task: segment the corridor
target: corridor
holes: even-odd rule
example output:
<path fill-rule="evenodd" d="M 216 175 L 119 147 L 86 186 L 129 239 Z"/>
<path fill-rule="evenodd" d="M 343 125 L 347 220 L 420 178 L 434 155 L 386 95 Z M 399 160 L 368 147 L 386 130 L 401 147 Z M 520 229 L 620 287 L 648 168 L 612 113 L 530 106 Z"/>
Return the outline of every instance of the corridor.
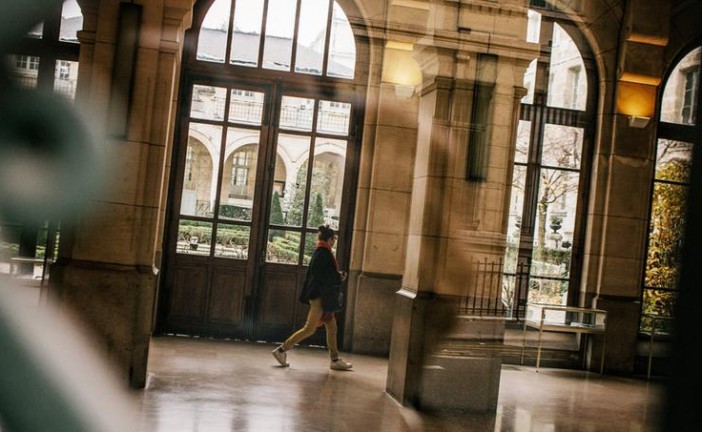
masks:
<path fill-rule="evenodd" d="M 194 432 L 249 431 L 253 432 L 302 431 L 402 432 L 429 431 L 500 431 L 504 432 L 569 431 L 656 431 L 662 388 L 661 381 L 605 376 L 583 371 L 541 368 L 537 373 L 533 367 L 503 365 L 498 406 L 496 414 L 426 414 L 401 406 L 384 392 L 387 369 L 387 359 L 350 354 L 343 357 L 355 363 L 353 372 L 329 371 L 326 351 L 320 348 L 299 348 L 289 353 L 290 368 L 280 368 L 270 354 L 273 345 L 266 343 L 175 337 L 155 337 L 151 343 L 147 385 L 140 393 L 142 431 Z"/>

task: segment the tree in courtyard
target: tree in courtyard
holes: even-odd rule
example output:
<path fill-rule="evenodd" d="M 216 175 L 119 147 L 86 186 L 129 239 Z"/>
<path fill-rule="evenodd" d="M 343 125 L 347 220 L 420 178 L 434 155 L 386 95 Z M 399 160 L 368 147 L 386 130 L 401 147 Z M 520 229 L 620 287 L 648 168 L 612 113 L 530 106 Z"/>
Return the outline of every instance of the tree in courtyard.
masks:
<path fill-rule="evenodd" d="M 315 194 L 315 198 L 309 217 L 308 222 L 308 226 L 313 227 L 318 227 L 324 224 L 324 211 L 323 198 L 321 193 Z"/>
<path fill-rule="evenodd" d="M 277 191 L 273 192 L 269 224 L 274 225 L 282 225 L 285 223 L 284 219 L 279 195 Z M 269 240 L 272 241 L 275 237 L 284 237 L 284 231 L 276 229 L 271 229 L 269 235 Z"/>
<path fill-rule="evenodd" d="M 315 200 L 308 210 L 313 213 L 318 194 L 321 198 L 322 212 L 322 223 L 317 223 L 312 214 L 308 214 L 307 222 L 307 226 L 316 228 L 324 222 L 323 210 L 325 199 L 331 199 L 330 186 L 332 179 L 337 173 L 338 169 L 332 170 L 319 161 L 314 161 L 311 183 L 310 197 Z M 288 225 L 301 226 L 302 222 L 305 189 L 307 185 L 307 179 L 308 163 L 306 162 L 301 165 L 296 176 L 296 183 L 291 188 L 289 201 L 288 218 Z"/>
<path fill-rule="evenodd" d="M 659 288 L 676 289 L 678 285 L 678 279 L 685 227 L 685 215 L 687 200 L 687 187 L 683 184 L 679 184 L 664 182 L 655 182 L 651 205 L 651 217 L 649 229 L 649 242 L 646 261 L 645 286 L 651 288 Z M 668 155 L 674 155 L 667 161 L 659 164 L 656 171 L 656 178 L 673 182 L 686 183 L 689 177 L 690 163 L 688 156 L 675 157 L 676 146 L 675 142 L 662 141 L 659 145 L 659 160 L 668 158 Z M 644 312 L 648 313 L 652 312 L 668 315 L 672 315 L 674 304 L 674 296 L 670 291 L 652 290 L 646 290 L 644 298 Z"/>
<path fill-rule="evenodd" d="M 578 191 L 578 174 L 572 170 L 576 170 L 580 168 L 582 137 L 582 130 L 577 128 L 560 127 L 550 128 L 544 139 L 542 153 L 542 164 L 553 168 L 541 167 L 540 172 L 540 181 L 537 199 L 537 218 L 538 224 L 535 231 L 537 255 L 542 255 L 545 247 L 546 249 L 547 218 L 550 206 L 565 199 L 572 192 Z M 521 128 L 516 147 L 517 160 L 527 161 L 528 147 L 528 128 Z M 515 178 L 513 187 L 523 193 L 525 186 L 522 179 Z"/>
<path fill-rule="evenodd" d="M 295 184 L 291 185 L 290 189 L 287 193 L 289 197 L 288 206 L 288 215 L 287 224 L 293 226 L 301 226 L 302 222 L 304 198 L 307 180 L 307 161 L 297 171 Z"/>

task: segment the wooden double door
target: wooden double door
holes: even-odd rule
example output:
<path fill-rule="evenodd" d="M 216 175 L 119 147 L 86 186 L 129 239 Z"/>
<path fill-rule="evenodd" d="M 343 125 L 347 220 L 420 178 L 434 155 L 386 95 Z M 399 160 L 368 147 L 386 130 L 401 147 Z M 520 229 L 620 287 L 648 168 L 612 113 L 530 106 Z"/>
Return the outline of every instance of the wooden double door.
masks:
<path fill-rule="evenodd" d="M 260 82 L 252 83 L 192 78 L 186 84 L 174 151 L 167 220 L 163 272 L 159 297 L 157 332 L 226 337 L 255 340 L 281 341 L 305 321 L 307 307 L 297 301 L 308 263 L 315 244 L 318 225 L 328 224 L 339 231 L 337 256 L 342 267 L 346 268 L 350 235 L 350 210 L 352 206 L 358 150 L 356 131 L 358 109 L 353 92 Z M 322 343 L 321 331 L 308 343 Z"/>

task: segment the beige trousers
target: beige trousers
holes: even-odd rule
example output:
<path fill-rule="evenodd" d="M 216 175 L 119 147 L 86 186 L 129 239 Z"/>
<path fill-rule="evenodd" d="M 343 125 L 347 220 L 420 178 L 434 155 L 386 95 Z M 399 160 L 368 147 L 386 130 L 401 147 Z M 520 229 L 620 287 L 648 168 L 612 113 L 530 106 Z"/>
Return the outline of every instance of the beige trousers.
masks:
<path fill-rule="evenodd" d="M 305 325 L 293 334 L 283 343 L 282 348 L 286 351 L 292 349 L 294 345 L 312 335 L 316 332 L 318 325 L 323 314 L 322 303 L 321 298 L 310 300 L 310 307 Z M 330 320 L 325 322 L 326 330 L 326 337 L 327 347 L 331 360 L 335 360 L 339 358 L 339 354 L 337 344 L 337 323 L 334 315 Z"/>

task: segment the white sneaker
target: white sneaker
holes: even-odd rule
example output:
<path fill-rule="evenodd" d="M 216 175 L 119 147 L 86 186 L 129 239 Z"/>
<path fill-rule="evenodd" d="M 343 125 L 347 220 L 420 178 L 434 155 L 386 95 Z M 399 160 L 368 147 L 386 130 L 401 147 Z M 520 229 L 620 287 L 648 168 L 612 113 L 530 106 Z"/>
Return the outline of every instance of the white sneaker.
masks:
<path fill-rule="evenodd" d="M 282 367 L 288 367 L 289 365 L 286 360 L 287 356 L 287 354 L 282 350 L 282 346 L 279 346 L 272 351 L 272 354 L 277 361 L 279 362 Z"/>
<path fill-rule="evenodd" d="M 337 370 L 349 370 L 353 367 L 351 363 L 347 362 L 340 358 L 339 359 L 331 361 L 330 364 L 330 369 Z"/>

